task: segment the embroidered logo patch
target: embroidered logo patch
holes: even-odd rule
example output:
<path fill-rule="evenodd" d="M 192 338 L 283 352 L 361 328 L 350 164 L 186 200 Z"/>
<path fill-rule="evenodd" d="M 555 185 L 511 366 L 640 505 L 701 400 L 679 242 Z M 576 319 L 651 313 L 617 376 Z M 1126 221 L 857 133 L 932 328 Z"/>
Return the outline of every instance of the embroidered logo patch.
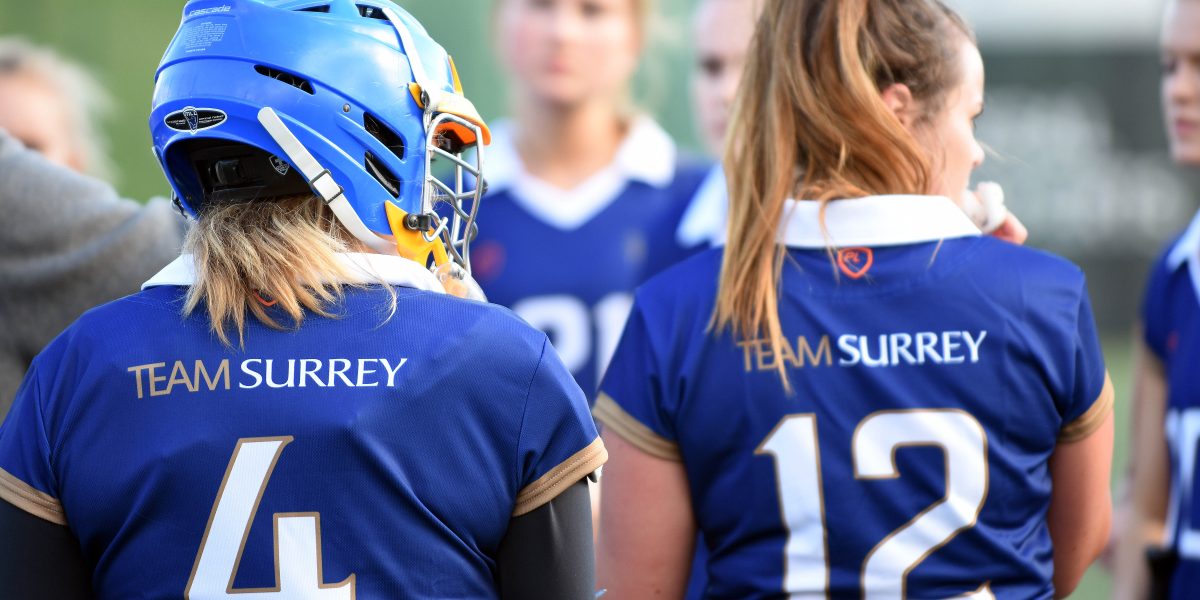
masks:
<path fill-rule="evenodd" d="M 870 248 L 860 247 L 855 248 L 847 248 L 839 250 L 837 254 L 837 263 L 840 270 L 847 276 L 853 279 L 859 279 L 867 274 L 873 263 L 873 252 Z"/>

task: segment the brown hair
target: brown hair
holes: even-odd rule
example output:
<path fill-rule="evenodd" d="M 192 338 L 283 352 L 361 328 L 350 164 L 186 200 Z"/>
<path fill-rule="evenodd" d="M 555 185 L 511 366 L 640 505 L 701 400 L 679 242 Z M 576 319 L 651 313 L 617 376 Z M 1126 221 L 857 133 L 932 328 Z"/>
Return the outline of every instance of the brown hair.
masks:
<path fill-rule="evenodd" d="M 307 311 L 325 317 L 334 317 L 329 307 L 343 298 L 345 287 L 361 287 L 368 283 L 338 259 L 337 254 L 361 249 L 361 244 L 342 227 L 324 202 L 311 196 L 294 196 L 282 198 L 215 205 L 203 211 L 185 239 L 184 250 L 194 255 L 196 278 L 186 297 L 182 313 L 189 315 L 203 303 L 211 323 L 211 328 L 224 345 L 232 345 L 227 328 L 236 331 L 240 346 L 243 341 L 247 312 L 272 329 L 286 328 L 266 311 L 267 306 L 277 307 L 290 319 L 292 328 L 299 328 Z M 394 290 L 386 286 L 392 293 L 392 313 L 395 308 Z"/>
<path fill-rule="evenodd" d="M 730 189 L 729 235 L 720 275 L 720 284 L 713 323 L 718 331 L 731 326 L 735 335 L 749 337 L 765 336 L 778 357 L 782 348 L 777 286 L 786 250 L 776 241 L 785 201 L 792 196 L 824 203 L 834 199 L 872 195 L 927 193 L 932 185 L 930 158 L 884 102 L 880 92 L 896 82 L 907 86 L 928 117 L 940 110 L 948 91 L 962 78 L 956 60 L 963 36 L 974 40 L 964 21 L 939 0 L 768 0 L 759 20 L 736 102 L 724 161 Z M 786 389 L 791 390 L 783 360 L 776 363 Z"/>

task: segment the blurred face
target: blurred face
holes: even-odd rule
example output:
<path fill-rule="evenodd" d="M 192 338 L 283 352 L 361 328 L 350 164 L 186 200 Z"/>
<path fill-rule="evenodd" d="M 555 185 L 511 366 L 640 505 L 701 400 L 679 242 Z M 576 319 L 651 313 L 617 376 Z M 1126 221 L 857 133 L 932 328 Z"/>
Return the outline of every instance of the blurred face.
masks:
<path fill-rule="evenodd" d="M 696 71 L 693 77 L 693 96 L 700 128 L 708 150 L 716 156 L 721 153 L 732 106 L 745 62 L 747 50 L 752 38 L 761 0 L 704 0 L 696 13 L 693 36 L 696 52 Z"/>
<path fill-rule="evenodd" d="M 1176 0 L 1169 5 L 1164 21 L 1162 49 L 1163 63 L 1163 76 L 1162 80 L 1164 111 L 1172 156 L 1177 163 L 1200 167 L 1200 2 L 1193 0 Z"/>
<path fill-rule="evenodd" d="M 948 92 L 940 111 L 928 117 L 915 127 L 914 135 L 933 159 L 934 173 L 934 188 L 930 193 L 946 196 L 960 202 L 969 185 L 972 171 L 983 163 L 984 151 L 975 138 L 975 120 L 983 113 L 984 97 L 984 68 L 980 53 L 973 43 L 963 37 L 958 56 L 961 78 L 958 84 Z"/>
<path fill-rule="evenodd" d="M 69 123 L 61 99 L 50 87 L 34 77 L 21 74 L 0 77 L 0 127 L 31 149 L 39 152 L 54 162 L 81 171 L 81 158 L 73 146 Z"/>
<path fill-rule="evenodd" d="M 497 38 L 502 60 L 515 79 L 515 86 L 524 99 L 549 105 L 571 106 L 599 97 L 613 98 L 622 92 L 635 71 L 642 46 L 634 0 L 500 0 L 497 15 Z"/>

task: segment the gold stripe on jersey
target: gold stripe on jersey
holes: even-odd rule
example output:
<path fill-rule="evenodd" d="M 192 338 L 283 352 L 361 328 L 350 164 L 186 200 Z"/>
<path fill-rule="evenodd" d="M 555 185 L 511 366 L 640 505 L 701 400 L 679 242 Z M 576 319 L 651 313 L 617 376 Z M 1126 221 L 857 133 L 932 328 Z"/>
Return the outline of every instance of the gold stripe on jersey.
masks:
<path fill-rule="evenodd" d="M 45 520 L 58 525 L 67 525 L 67 520 L 61 504 L 58 500 L 36 489 L 4 470 L 0 467 L 0 498 L 16 507 Z"/>
<path fill-rule="evenodd" d="M 552 500 L 568 488 L 598 469 L 607 461 L 608 455 L 601 439 L 598 437 L 588 445 L 521 490 L 518 494 L 513 512 L 514 517 L 529 513 Z"/>
<path fill-rule="evenodd" d="M 1106 372 L 1105 383 L 1099 396 L 1088 410 L 1074 421 L 1064 426 L 1059 433 L 1059 443 L 1068 443 L 1078 441 L 1087 437 L 1102 425 L 1114 408 L 1115 392 L 1110 378 Z"/>
<path fill-rule="evenodd" d="M 592 411 L 595 419 L 633 445 L 648 454 L 666 460 L 682 462 L 681 455 L 677 444 L 660 436 L 628 413 L 607 394 L 601 393 Z"/>

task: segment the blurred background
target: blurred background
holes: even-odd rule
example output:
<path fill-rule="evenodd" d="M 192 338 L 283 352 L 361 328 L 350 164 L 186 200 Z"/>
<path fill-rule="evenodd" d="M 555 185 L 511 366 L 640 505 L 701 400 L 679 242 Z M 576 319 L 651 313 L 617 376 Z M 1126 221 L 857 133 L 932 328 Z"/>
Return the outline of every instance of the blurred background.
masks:
<path fill-rule="evenodd" d="M 1174 168 L 1167 156 L 1159 93 L 1158 34 L 1163 0 L 1004 0 L 950 0 L 976 28 L 987 67 L 988 90 L 986 114 L 979 122 L 979 137 L 992 151 L 978 178 L 1002 183 L 1010 206 L 1030 226 L 1030 244 L 1065 255 L 1080 264 L 1087 273 L 1113 379 L 1119 389 L 1117 474 L 1123 473 L 1128 421 L 1130 335 L 1148 265 L 1160 247 L 1185 226 L 1198 204 L 1191 190 L 1200 189 L 1200 177 Z M 17 35 L 51 47 L 92 70 L 115 99 L 115 109 L 105 125 L 116 170 L 110 176 L 124 196 L 141 200 L 169 193 L 151 153 L 147 123 L 154 69 L 178 23 L 183 0 L 127 0 L 99 3 L 88 0 L 0 0 L 0 35 Z M 692 66 L 688 42 L 693 0 L 662 0 L 651 47 L 639 78 L 638 99 L 687 150 L 702 153 L 693 123 L 688 81 Z M 469 95 L 488 119 L 505 114 L 505 79 L 489 52 L 490 0 L 409 0 L 399 2 L 417 16 L 455 57 Z M 1108 576 L 1094 568 L 1074 598 L 1108 598 Z"/>

